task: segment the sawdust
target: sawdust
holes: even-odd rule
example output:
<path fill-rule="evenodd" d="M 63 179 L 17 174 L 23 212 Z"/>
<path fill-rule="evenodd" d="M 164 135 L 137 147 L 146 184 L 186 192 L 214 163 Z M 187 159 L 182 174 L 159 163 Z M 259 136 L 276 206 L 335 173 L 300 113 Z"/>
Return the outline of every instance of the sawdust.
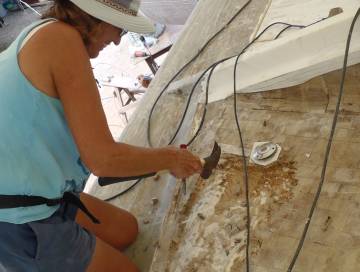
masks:
<path fill-rule="evenodd" d="M 288 201 L 292 196 L 289 188 L 297 185 L 297 180 L 295 177 L 295 162 L 293 161 L 288 162 L 280 160 L 266 167 L 252 164 L 248 166 L 250 193 L 251 198 L 259 196 L 261 191 L 271 191 L 274 196 L 278 196 L 280 201 Z M 229 172 L 223 183 L 227 183 L 232 181 L 235 179 L 242 179 L 242 176 L 239 177 L 239 174 L 243 175 L 243 170 L 242 159 L 239 157 L 230 155 L 226 155 L 219 163 L 218 168 Z M 241 193 L 243 193 L 243 188 L 241 188 Z"/>
<path fill-rule="evenodd" d="M 186 202 L 180 209 L 177 219 L 178 223 L 177 232 L 170 243 L 168 271 L 195 271 L 199 272 L 204 271 L 208 272 L 213 271 L 242 271 L 244 265 L 247 229 L 246 206 L 244 190 L 242 159 L 238 156 L 224 154 L 221 159 L 215 173 L 210 179 L 205 181 L 200 178 L 196 183 L 194 188 Z M 255 229 L 259 224 L 268 224 L 279 206 L 289 202 L 293 196 L 293 188 L 298 184 L 295 176 L 296 170 L 295 163 L 283 159 L 267 167 L 252 165 L 248 166 L 251 215 L 251 230 Z M 261 248 L 263 241 L 252 231 L 251 244 L 251 254 L 255 256 Z"/>

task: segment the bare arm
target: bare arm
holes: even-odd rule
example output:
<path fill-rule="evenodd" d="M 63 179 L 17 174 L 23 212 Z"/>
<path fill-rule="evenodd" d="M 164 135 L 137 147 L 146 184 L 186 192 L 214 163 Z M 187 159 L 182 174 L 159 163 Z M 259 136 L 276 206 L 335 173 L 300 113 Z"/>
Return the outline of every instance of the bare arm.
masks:
<path fill-rule="evenodd" d="M 187 176 L 199 171 L 201 167 L 200 161 L 189 152 L 173 148 L 161 148 L 155 149 L 143 148 L 115 142 L 108 128 L 95 81 L 92 72 L 89 57 L 79 34 L 68 26 L 57 24 L 58 29 L 53 38 L 53 43 L 49 48 L 48 54 L 51 61 L 51 73 L 58 96 L 62 102 L 65 111 L 65 115 L 78 148 L 82 159 L 87 166 L 96 176 L 122 176 L 139 175 L 166 169 L 170 170 L 180 177 Z"/>

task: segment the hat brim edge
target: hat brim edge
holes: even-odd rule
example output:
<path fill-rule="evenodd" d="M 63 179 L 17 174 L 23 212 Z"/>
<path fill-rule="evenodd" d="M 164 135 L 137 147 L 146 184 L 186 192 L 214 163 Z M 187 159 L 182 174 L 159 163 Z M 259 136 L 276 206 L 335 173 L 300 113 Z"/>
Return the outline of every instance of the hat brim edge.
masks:
<path fill-rule="evenodd" d="M 125 14 L 97 1 L 93 0 L 69 0 L 81 9 L 92 16 L 119 28 L 124 29 L 131 32 L 142 33 L 142 34 L 151 33 L 155 32 L 155 28 L 154 24 L 147 18 L 141 15 L 134 16 Z"/>

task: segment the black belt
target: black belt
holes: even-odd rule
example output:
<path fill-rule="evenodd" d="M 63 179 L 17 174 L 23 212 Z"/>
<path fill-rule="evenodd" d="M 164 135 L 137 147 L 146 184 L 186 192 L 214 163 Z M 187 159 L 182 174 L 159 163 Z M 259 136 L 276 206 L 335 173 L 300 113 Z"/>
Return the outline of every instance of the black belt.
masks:
<path fill-rule="evenodd" d="M 67 204 L 73 204 L 85 213 L 95 224 L 99 224 L 100 222 L 95 216 L 91 214 L 91 213 L 77 196 L 69 192 L 65 192 L 62 198 L 50 199 L 44 197 L 38 196 L 14 195 L 0 195 L 0 209 L 16 208 L 23 207 L 27 207 L 46 204 L 48 206 L 53 206 L 64 203 Z"/>

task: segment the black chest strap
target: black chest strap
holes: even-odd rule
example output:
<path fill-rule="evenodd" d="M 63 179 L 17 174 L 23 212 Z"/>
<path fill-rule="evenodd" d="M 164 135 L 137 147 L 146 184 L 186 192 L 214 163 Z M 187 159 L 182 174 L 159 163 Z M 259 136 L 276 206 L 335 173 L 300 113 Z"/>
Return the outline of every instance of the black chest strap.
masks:
<path fill-rule="evenodd" d="M 53 206 L 64 203 L 67 204 L 73 204 L 85 213 L 95 224 L 99 224 L 100 222 L 86 207 L 82 202 L 79 197 L 69 192 L 65 192 L 62 198 L 50 199 L 44 197 L 38 196 L 14 195 L 0 195 L 0 209 L 16 208 L 23 207 L 27 207 L 46 204 L 48 206 Z"/>

